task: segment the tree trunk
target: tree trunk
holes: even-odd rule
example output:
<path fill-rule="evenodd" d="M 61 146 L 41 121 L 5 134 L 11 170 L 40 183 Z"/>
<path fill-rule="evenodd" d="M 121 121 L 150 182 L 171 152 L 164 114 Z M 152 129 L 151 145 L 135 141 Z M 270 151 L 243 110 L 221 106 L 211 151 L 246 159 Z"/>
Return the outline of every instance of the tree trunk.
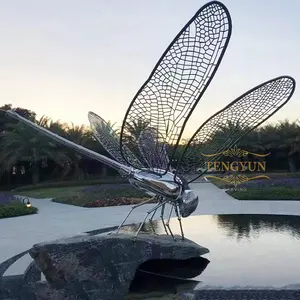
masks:
<path fill-rule="evenodd" d="M 7 185 L 9 186 L 11 183 L 11 179 L 12 169 L 10 169 L 5 173 L 7 174 L 6 179 L 7 177 Z"/>
<path fill-rule="evenodd" d="M 40 173 L 39 166 L 38 164 L 34 164 L 32 167 L 32 184 L 36 184 L 39 183 L 40 179 Z"/>
<path fill-rule="evenodd" d="M 74 168 L 74 177 L 79 180 L 85 179 L 84 178 L 83 173 L 80 167 L 78 162 L 76 162 L 73 164 Z"/>
<path fill-rule="evenodd" d="M 101 177 L 107 177 L 107 166 L 103 164 L 102 163 Z"/>
<path fill-rule="evenodd" d="M 292 172 L 296 172 L 296 166 L 295 162 L 294 155 L 289 155 L 288 158 L 289 171 Z"/>
<path fill-rule="evenodd" d="M 71 163 L 67 162 L 66 162 L 63 167 L 63 169 L 60 175 L 60 179 L 64 179 L 70 172 L 72 170 L 72 166 Z"/>

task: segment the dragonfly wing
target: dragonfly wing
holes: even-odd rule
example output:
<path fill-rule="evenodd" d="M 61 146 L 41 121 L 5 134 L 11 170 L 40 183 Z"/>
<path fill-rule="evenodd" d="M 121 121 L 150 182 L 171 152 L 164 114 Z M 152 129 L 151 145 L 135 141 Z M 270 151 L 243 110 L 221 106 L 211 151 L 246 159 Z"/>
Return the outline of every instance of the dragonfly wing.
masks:
<path fill-rule="evenodd" d="M 164 144 L 163 136 L 154 128 L 149 127 L 143 130 L 138 140 L 139 149 L 142 156 L 144 160 L 152 171 L 159 169 L 166 170 L 169 165 L 169 160 L 165 142 Z"/>
<path fill-rule="evenodd" d="M 295 80 L 288 76 L 282 76 L 277 78 L 270 80 L 255 87 L 242 95 L 228 105 L 223 109 L 215 114 L 203 123 L 186 145 L 176 170 L 176 175 L 182 175 L 190 182 L 194 181 L 205 173 L 208 168 L 209 162 L 216 161 L 221 157 L 223 151 L 227 150 L 234 146 L 241 138 L 267 120 L 288 102 L 294 93 L 295 87 Z"/>
<path fill-rule="evenodd" d="M 124 154 L 126 157 L 126 161 L 121 154 L 120 147 L 120 141 L 119 137 L 113 128 L 103 119 L 99 116 L 93 112 L 89 112 L 88 117 L 90 124 L 92 130 L 95 137 L 110 155 L 119 162 L 128 165 L 135 165 L 140 167 L 140 168 L 144 167 L 137 157 L 124 145 Z"/>
<path fill-rule="evenodd" d="M 231 19 L 227 8 L 219 2 L 214 1 L 205 4 L 183 28 L 171 43 L 157 63 L 149 77 L 134 97 L 127 111 L 122 125 L 120 141 L 123 158 L 127 160 L 126 154 L 124 152 L 124 144 L 133 151 L 136 150 L 135 143 L 140 134 L 136 138 L 133 129 L 138 121 L 144 122 L 145 127 L 155 128 L 162 136 L 165 144 L 172 145 L 170 155 L 170 162 L 175 153 L 187 121 L 201 97 L 207 88 L 219 66 L 228 44 L 231 34 Z M 165 168 L 166 172 L 169 168 Z"/>

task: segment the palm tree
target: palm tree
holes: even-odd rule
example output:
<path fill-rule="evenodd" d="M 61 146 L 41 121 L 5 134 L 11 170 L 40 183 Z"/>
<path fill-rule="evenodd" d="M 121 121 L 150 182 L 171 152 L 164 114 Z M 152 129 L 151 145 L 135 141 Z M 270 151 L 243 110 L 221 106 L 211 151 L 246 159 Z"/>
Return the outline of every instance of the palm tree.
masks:
<path fill-rule="evenodd" d="M 298 121 L 292 122 L 287 121 L 289 120 L 285 120 L 280 122 L 276 125 L 268 125 L 262 128 L 260 131 L 261 140 L 263 141 L 263 145 L 267 150 L 276 149 L 285 153 L 286 153 L 288 160 L 288 166 L 290 172 L 295 172 L 296 170 L 295 156 L 299 152 L 300 148 L 300 127 Z"/>
<path fill-rule="evenodd" d="M 91 149 L 94 147 L 94 139 L 91 131 L 83 125 L 79 126 L 73 124 L 73 123 L 70 125 L 65 127 L 65 138 L 66 138 L 71 141 L 84 147 Z M 74 176 L 77 178 L 82 178 L 84 174 L 84 172 L 80 164 L 83 158 L 83 155 L 71 150 L 66 150 L 68 155 L 71 159 L 69 165 L 69 172 L 72 168 L 74 172 Z"/>
<path fill-rule="evenodd" d="M 125 130 L 126 134 L 125 138 L 129 140 L 128 141 L 131 145 L 137 144 L 138 139 L 140 136 L 143 130 L 149 126 L 150 122 L 150 121 L 142 119 L 143 118 L 138 118 L 130 124 L 128 123 L 125 124 Z"/>
<path fill-rule="evenodd" d="M 126 140 L 127 147 L 131 150 L 140 161 L 143 161 L 143 158 L 139 150 L 138 144 L 138 140 L 143 130 L 147 128 L 149 126 L 150 122 L 150 121 L 142 119 L 143 118 L 137 118 L 137 119 L 130 124 L 131 123 L 126 123 L 125 126 L 124 130 L 125 134 L 124 136 L 124 140 Z"/>
<path fill-rule="evenodd" d="M 41 163 L 45 158 L 49 158 L 59 165 L 63 166 L 65 161 L 69 159 L 65 152 L 60 149 L 57 145 L 48 138 L 38 133 L 20 122 L 15 124 L 7 124 L 5 131 L 1 133 L 1 141 L 0 164 L 2 166 L 1 173 L 5 171 L 10 171 L 18 162 L 29 162 L 30 168 L 32 175 L 32 183 L 35 184 L 39 182 L 40 174 L 40 167 Z M 45 122 L 42 118 L 40 121 Z"/>
<path fill-rule="evenodd" d="M 225 124 L 222 124 L 215 128 L 213 125 L 209 128 L 207 136 L 204 135 L 206 138 L 202 146 L 202 152 L 209 154 L 213 154 L 220 153 L 217 155 L 212 157 L 209 161 L 234 161 L 244 159 L 245 161 L 249 157 L 242 157 L 244 158 L 239 157 L 237 152 L 233 151 L 230 151 L 233 147 L 242 148 L 242 146 L 245 146 L 245 141 L 241 143 L 241 140 L 236 142 L 237 138 L 242 136 L 246 133 L 248 128 L 242 127 L 239 123 L 229 121 Z M 229 151 L 233 156 L 224 155 L 220 154 L 225 151 Z"/>

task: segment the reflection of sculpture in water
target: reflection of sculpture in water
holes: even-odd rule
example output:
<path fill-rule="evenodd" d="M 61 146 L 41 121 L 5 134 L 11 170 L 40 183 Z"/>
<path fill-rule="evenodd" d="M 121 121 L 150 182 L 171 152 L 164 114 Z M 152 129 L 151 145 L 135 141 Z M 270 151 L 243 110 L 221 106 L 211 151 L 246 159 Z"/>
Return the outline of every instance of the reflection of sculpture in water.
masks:
<path fill-rule="evenodd" d="M 249 239 L 252 237 L 254 237 L 262 232 L 267 231 L 280 232 L 285 231 L 295 238 L 300 239 L 300 216 L 273 215 L 244 215 L 242 214 L 236 215 L 221 215 L 215 216 L 219 228 L 226 230 L 229 237 L 235 237 L 239 240 L 244 239 Z"/>
<path fill-rule="evenodd" d="M 161 222 L 150 220 L 150 221 L 143 223 L 134 223 L 123 226 L 121 231 L 124 232 L 129 232 L 133 233 L 137 231 L 139 229 L 140 231 L 142 233 L 152 234 L 156 234 L 164 232 L 164 228 Z M 139 228 L 140 226 L 141 226 L 140 230 Z"/>

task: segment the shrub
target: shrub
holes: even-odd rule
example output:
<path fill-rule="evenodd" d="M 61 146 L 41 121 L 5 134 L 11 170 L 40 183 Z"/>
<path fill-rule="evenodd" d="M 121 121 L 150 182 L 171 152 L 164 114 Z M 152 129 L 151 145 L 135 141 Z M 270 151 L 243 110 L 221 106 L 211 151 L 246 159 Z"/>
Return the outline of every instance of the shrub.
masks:
<path fill-rule="evenodd" d="M 123 183 L 127 183 L 129 182 L 125 179 L 118 177 L 108 177 L 104 179 L 83 180 L 67 181 L 58 181 L 46 182 L 33 185 L 28 185 L 19 187 L 13 190 L 14 192 L 21 191 L 26 191 L 38 189 L 49 188 L 64 187 L 79 186 L 83 186 L 99 184 L 104 184 Z"/>
<path fill-rule="evenodd" d="M 8 192 L 4 192 L 0 193 L 0 205 L 5 205 L 13 203 L 20 203 L 20 201 L 14 197 L 14 195 Z"/>
<path fill-rule="evenodd" d="M 147 195 L 143 192 L 137 189 L 127 182 L 128 183 L 108 184 L 103 184 L 94 186 L 86 187 L 82 190 L 83 193 L 89 195 L 94 195 L 98 197 L 109 197 L 111 198 L 116 196 L 131 197 L 147 197 Z"/>
<path fill-rule="evenodd" d="M 248 188 L 244 191 L 235 190 L 231 190 L 227 191 L 228 194 L 237 199 L 242 200 L 300 200 L 300 188 L 295 188 L 281 187 L 283 186 L 278 187 L 274 186 L 276 187 L 253 188 Z"/>
<path fill-rule="evenodd" d="M 300 178 L 296 178 L 282 177 L 283 178 L 278 178 L 264 179 L 249 181 L 245 183 L 239 185 L 239 187 L 244 188 L 252 188 L 259 189 L 269 187 L 276 187 L 295 188 L 300 188 Z"/>
<path fill-rule="evenodd" d="M 25 204 L 21 203 L 19 199 L 14 196 L 13 194 L 6 192 L 4 193 L 0 193 L 0 218 L 14 217 L 19 216 L 31 214 L 33 214 L 37 212 L 37 208 L 30 206 L 32 207 L 27 207 Z"/>
<path fill-rule="evenodd" d="M 32 206 L 30 207 L 26 207 L 26 205 L 19 203 L 20 204 L 15 203 L 14 204 L 2 205 L 0 205 L 0 219 L 3 218 L 14 217 L 26 215 L 33 214 L 37 213 L 38 209 L 37 208 Z"/>

